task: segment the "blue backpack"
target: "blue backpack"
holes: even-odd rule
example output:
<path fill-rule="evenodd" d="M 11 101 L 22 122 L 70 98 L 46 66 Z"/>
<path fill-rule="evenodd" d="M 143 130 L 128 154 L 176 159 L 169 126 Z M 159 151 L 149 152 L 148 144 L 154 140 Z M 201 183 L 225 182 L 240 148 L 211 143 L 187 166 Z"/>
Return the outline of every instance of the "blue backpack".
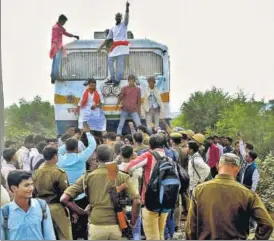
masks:
<path fill-rule="evenodd" d="M 167 210 L 174 209 L 177 201 L 181 187 L 181 183 L 179 174 L 176 163 L 166 156 L 162 157 L 156 152 L 150 152 L 156 158 L 157 162 L 154 168 L 149 182 L 147 185 L 147 189 L 145 195 L 145 206 L 149 211 L 156 212 L 166 212 Z"/>

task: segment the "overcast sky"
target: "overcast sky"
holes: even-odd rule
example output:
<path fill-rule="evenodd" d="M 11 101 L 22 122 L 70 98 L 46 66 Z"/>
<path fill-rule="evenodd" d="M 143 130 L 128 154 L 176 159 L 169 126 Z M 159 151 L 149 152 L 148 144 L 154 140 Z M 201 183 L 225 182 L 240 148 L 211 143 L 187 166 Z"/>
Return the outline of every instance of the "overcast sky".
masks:
<path fill-rule="evenodd" d="M 171 59 L 171 104 L 172 111 L 177 111 L 183 101 L 187 99 L 193 91 L 206 89 L 215 86 L 224 89 L 229 92 L 234 92 L 241 87 L 248 93 L 253 93 L 258 98 L 270 99 L 274 97 L 274 0 L 174 0 L 170 1 L 158 0 L 131 0 L 130 19 L 129 30 L 133 31 L 136 38 L 148 38 L 166 44 L 169 48 Z M 51 60 L 49 58 L 51 28 L 55 23 L 58 16 L 63 13 L 69 18 L 65 28 L 70 32 L 74 33 L 85 39 L 92 38 L 94 31 L 104 30 L 114 25 L 114 14 L 125 9 L 125 0 L 1 0 L 1 37 L 5 107 L 17 101 L 21 97 L 31 100 L 36 94 L 53 103 L 53 87 L 50 83 Z M 64 43 L 72 40 L 64 37 Z"/>

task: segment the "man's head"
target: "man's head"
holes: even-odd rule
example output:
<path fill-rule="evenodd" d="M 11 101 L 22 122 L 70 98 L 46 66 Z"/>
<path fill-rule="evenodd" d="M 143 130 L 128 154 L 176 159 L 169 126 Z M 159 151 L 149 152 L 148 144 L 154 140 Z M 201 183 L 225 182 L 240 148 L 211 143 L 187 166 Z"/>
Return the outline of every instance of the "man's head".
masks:
<path fill-rule="evenodd" d="M 116 143 L 115 141 L 114 148 L 114 152 L 116 155 L 120 155 L 121 149 L 121 147 L 125 145 L 125 143 L 121 141 L 117 141 Z"/>
<path fill-rule="evenodd" d="M 216 146 L 217 143 L 219 143 L 219 137 L 216 135 L 214 135 L 213 138 L 213 142 Z"/>
<path fill-rule="evenodd" d="M 128 78 L 128 82 L 130 87 L 135 87 L 136 79 L 137 78 L 133 75 L 129 75 Z"/>
<path fill-rule="evenodd" d="M 245 145 L 245 149 L 246 153 L 247 153 L 254 150 L 254 146 L 250 143 L 246 143 Z"/>
<path fill-rule="evenodd" d="M 148 80 L 148 84 L 150 89 L 154 89 L 156 81 L 155 77 L 149 77 Z"/>
<path fill-rule="evenodd" d="M 63 13 L 62 15 L 60 15 L 58 19 L 58 23 L 62 25 L 63 26 L 64 26 L 68 19 L 67 18 Z"/>
<path fill-rule="evenodd" d="M 74 136 L 70 134 L 72 133 L 64 133 L 61 137 L 62 142 L 65 143 L 66 143 L 67 140 L 73 137 Z"/>
<path fill-rule="evenodd" d="M 34 141 L 34 136 L 32 135 L 30 135 L 26 137 L 24 142 L 24 146 L 29 149 L 33 148 L 35 146 Z"/>
<path fill-rule="evenodd" d="M 66 149 L 68 153 L 78 153 L 78 140 L 70 138 L 70 139 L 67 140 L 65 144 L 66 145 Z"/>
<path fill-rule="evenodd" d="M 157 149 L 160 148 L 158 149 L 163 149 L 165 145 L 165 137 L 163 135 L 157 134 L 155 134 L 151 136 L 149 140 L 149 145 L 151 150 Z"/>
<path fill-rule="evenodd" d="M 219 162 L 217 167 L 218 169 L 218 173 L 220 174 L 224 174 L 232 176 L 233 176 L 235 179 L 240 169 L 241 163 L 240 158 L 234 154 L 232 153 L 227 153 L 222 155 Z"/>
<path fill-rule="evenodd" d="M 65 134 L 70 134 L 68 135 L 73 136 L 75 133 L 75 127 L 73 126 L 68 126 L 66 130 Z"/>
<path fill-rule="evenodd" d="M 116 141 L 124 141 L 124 139 L 122 135 L 116 135 Z"/>
<path fill-rule="evenodd" d="M 227 139 L 223 136 L 222 136 L 218 139 L 220 140 L 220 144 L 223 146 L 225 146 L 225 142 L 226 140 L 224 139 Z"/>
<path fill-rule="evenodd" d="M 125 135 L 125 139 L 124 137 L 125 143 L 127 145 L 133 145 L 134 143 L 133 142 L 133 138 L 131 134 L 129 134 Z"/>
<path fill-rule="evenodd" d="M 42 135 L 35 135 L 34 137 L 34 141 L 35 147 L 38 143 L 42 142 L 45 142 L 46 141 L 46 137 Z"/>
<path fill-rule="evenodd" d="M 9 162 L 16 161 L 17 159 L 16 152 L 18 151 L 14 148 L 8 148 L 4 149 L 3 154 L 3 158 L 7 161 L 5 162 Z"/>
<path fill-rule="evenodd" d="M 105 144 L 110 145 L 114 144 L 114 143 L 116 140 L 116 134 L 113 132 L 109 132 L 105 134 L 103 138 L 105 139 Z"/>
<path fill-rule="evenodd" d="M 209 145 L 212 145 L 213 144 L 213 140 L 214 140 L 212 136 L 208 136 L 210 137 L 207 137 L 207 141 Z"/>
<path fill-rule="evenodd" d="M 54 163 L 55 164 L 57 163 L 58 159 L 58 149 L 51 146 L 46 146 L 43 150 L 42 154 L 43 154 L 45 161 L 49 161 Z"/>
<path fill-rule="evenodd" d="M 47 145 L 49 145 L 53 146 L 57 148 L 58 146 L 58 140 L 55 138 L 51 138 L 46 140 Z"/>
<path fill-rule="evenodd" d="M 226 137 L 226 146 L 231 146 L 232 145 L 233 139 L 230 137 Z"/>
<path fill-rule="evenodd" d="M 7 140 L 5 143 L 5 148 L 16 148 L 16 142 Z"/>
<path fill-rule="evenodd" d="M 172 145 L 180 145 L 181 143 L 182 135 L 179 133 L 171 133 L 170 136 L 170 140 L 172 141 L 170 141 Z"/>
<path fill-rule="evenodd" d="M 84 86 L 88 86 L 89 89 L 93 91 L 96 90 L 96 80 L 93 78 L 86 80 L 84 84 Z"/>
<path fill-rule="evenodd" d="M 137 131 L 143 134 L 145 133 L 148 134 L 148 130 L 146 126 L 142 125 L 140 125 L 137 127 Z"/>
<path fill-rule="evenodd" d="M 236 141 L 234 145 L 234 150 L 235 152 L 239 152 L 240 150 L 240 146 L 239 141 Z"/>
<path fill-rule="evenodd" d="M 104 144 L 99 146 L 98 147 L 96 152 L 97 154 L 97 158 L 99 162 L 103 162 L 104 163 L 108 162 L 113 161 L 114 153 L 113 151 L 108 145 Z"/>
<path fill-rule="evenodd" d="M 188 144 L 188 154 L 191 155 L 192 155 L 198 152 L 199 150 L 199 144 L 195 141 L 190 141 Z"/>
<path fill-rule="evenodd" d="M 121 13 L 117 13 L 115 16 L 116 25 L 118 25 L 122 22 L 123 16 Z"/>
<path fill-rule="evenodd" d="M 82 135 L 82 133 L 80 129 L 79 128 L 75 128 L 75 132 L 74 137 L 75 139 L 80 140 Z"/>
<path fill-rule="evenodd" d="M 132 159 L 133 155 L 133 147 L 128 145 L 123 145 L 125 146 L 121 147 L 121 155 L 125 160 L 129 160 Z"/>
<path fill-rule="evenodd" d="M 250 163 L 254 162 L 257 158 L 258 156 L 256 152 L 252 151 L 251 151 L 247 153 L 246 156 L 246 160 L 249 164 Z"/>
<path fill-rule="evenodd" d="M 41 142 L 39 142 L 36 147 L 36 148 L 40 154 L 42 154 L 44 149 L 47 145 L 47 143 L 43 141 Z"/>
<path fill-rule="evenodd" d="M 138 144 L 142 144 L 143 142 L 143 138 L 144 140 L 142 133 L 138 132 L 137 132 L 133 134 L 133 137 L 134 143 Z"/>
<path fill-rule="evenodd" d="M 32 196 L 33 190 L 34 188 L 32 178 L 32 173 L 21 170 L 15 170 L 11 172 L 10 172 L 7 178 L 8 185 L 13 194 L 15 199 L 30 199 Z"/>

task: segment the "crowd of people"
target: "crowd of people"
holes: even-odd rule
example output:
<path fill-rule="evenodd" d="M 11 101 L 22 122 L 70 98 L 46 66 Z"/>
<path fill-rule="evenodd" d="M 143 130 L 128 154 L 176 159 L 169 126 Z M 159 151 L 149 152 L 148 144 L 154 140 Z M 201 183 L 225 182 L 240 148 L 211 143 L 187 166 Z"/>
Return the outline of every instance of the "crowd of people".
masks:
<path fill-rule="evenodd" d="M 24 144 L 18 150 L 16 144 L 7 140 L 3 155 L 1 173 L 1 239 L 50 240 L 58 239 L 69 240 L 75 239 L 104 240 L 130 239 L 135 240 L 162 240 L 173 239 L 175 233 L 184 233 L 187 239 L 246 239 L 253 228 L 256 239 L 268 239 L 273 231 L 273 222 L 256 191 L 259 178 L 259 173 L 256 163 L 257 155 L 252 144 L 244 142 L 240 133 L 234 143 L 231 137 L 208 136 L 188 130 L 179 130 L 169 128 L 165 131 L 150 126 L 150 130 L 141 125 L 135 129 L 133 122 L 129 122 L 131 133 L 124 136 L 110 132 L 103 133 L 91 131 L 87 124 L 82 129 L 71 127 L 58 139 L 48 139 L 41 135 L 26 136 Z M 182 219 L 186 219 L 185 228 L 181 224 Z"/>
<path fill-rule="evenodd" d="M 1 240 L 117 240 L 121 239 L 136 240 L 164 240 L 173 239 L 175 233 L 184 233 L 186 239 L 246 239 L 253 228 L 256 239 L 268 239 L 273 231 L 274 223 L 256 191 L 260 176 L 256 163 L 257 156 L 254 146 L 250 143 L 245 143 L 240 133 L 235 141 L 230 137 L 208 136 L 188 130 L 171 128 L 163 118 L 163 105 L 160 94 L 155 85 L 155 77 L 148 78 L 148 87 L 141 106 L 141 91 L 136 85 L 136 77 L 132 74 L 128 78 L 128 86 L 123 87 L 118 98 L 116 110 L 121 109 L 120 121 L 116 133 L 106 131 L 106 119 L 102 109 L 103 97 L 97 88 L 95 79 L 89 79 L 83 84 L 87 87 L 77 107 L 79 115 L 79 126 L 68 127 L 65 133 L 57 139 L 49 139 L 42 135 L 28 135 L 22 146 L 7 140 L 1 159 Z M 115 16 L 116 25 L 108 31 L 107 38 L 100 47 L 99 51 L 106 46 L 109 57 L 110 78 L 106 84 L 119 85 L 123 76 L 125 56 L 129 55 L 129 43 L 127 39 L 127 27 L 129 19 L 129 3 L 127 3 L 124 22 L 120 13 Z M 67 16 L 61 15 L 52 30 L 52 45 L 50 56 L 53 60 L 53 71 L 56 62 L 64 52 L 62 41 L 62 35 L 79 39 L 79 36 L 67 33 L 63 26 L 67 20 Z M 129 115 L 134 122 L 128 122 L 129 134 L 123 135 L 123 128 Z M 140 116 L 142 111 L 147 125 L 142 125 Z M 117 67 L 116 75 L 113 67 L 115 60 Z M 183 219 L 187 220 L 184 226 L 180 225 Z M 160 129 L 160 122 L 166 128 Z"/>

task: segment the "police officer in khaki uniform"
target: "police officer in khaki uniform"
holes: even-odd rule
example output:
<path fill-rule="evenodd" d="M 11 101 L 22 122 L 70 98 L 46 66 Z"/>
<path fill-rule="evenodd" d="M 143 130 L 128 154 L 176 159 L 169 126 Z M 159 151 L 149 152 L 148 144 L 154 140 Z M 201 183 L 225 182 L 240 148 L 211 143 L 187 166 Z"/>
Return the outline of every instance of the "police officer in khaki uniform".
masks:
<path fill-rule="evenodd" d="M 113 160 L 114 151 L 107 145 L 102 145 L 98 147 L 96 152 L 99 165 L 97 169 L 83 176 L 74 184 L 69 187 L 61 197 L 61 202 L 67 205 L 67 204 L 81 193 L 86 192 L 88 197 L 90 206 L 89 221 L 89 240 L 117 240 L 122 239 L 122 234 L 118 225 L 114 208 L 114 205 L 112 204 L 109 192 L 112 183 L 105 163 Z M 131 225 L 134 226 L 140 211 L 140 202 L 139 191 L 133 184 L 130 179 L 130 176 L 125 173 L 117 172 L 116 181 L 116 187 L 126 183 L 126 187 L 125 192 L 132 201 L 133 199 Z"/>
<path fill-rule="evenodd" d="M 235 180 L 240 168 L 240 161 L 239 157 L 231 153 L 225 153 L 220 159 L 218 169 L 218 174 L 213 180 L 200 184 L 193 190 L 191 203 L 187 219 L 186 234 L 186 238 L 190 240 L 202 240 L 206 239 L 215 240 L 246 240 L 249 233 L 249 222 L 250 218 L 254 219 L 257 223 L 257 227 L 255 235 L 255 240 L 268 240 L 273 230 L 274 224 L 264 205 L 259 196 L 239 183 Z"/>
<path fill-rule="evenodd" d="M 34 184 L 34 193 L 37 197 L 46 201 L 49 205 L 50 210 L 55 229 L 56 234 L 59 240 L 72 240 L 72 233 L 71 224 L 68 211 L 60 202 L 60 198 L 64 191 L 68 186 L 67 176 L 65 172 L 56 165 L 58 158 L 58 150 L 52 146 L 48 146 L 43 150 L 43 154 L 45 161 L 36 171 L 33 178 Z"/>

